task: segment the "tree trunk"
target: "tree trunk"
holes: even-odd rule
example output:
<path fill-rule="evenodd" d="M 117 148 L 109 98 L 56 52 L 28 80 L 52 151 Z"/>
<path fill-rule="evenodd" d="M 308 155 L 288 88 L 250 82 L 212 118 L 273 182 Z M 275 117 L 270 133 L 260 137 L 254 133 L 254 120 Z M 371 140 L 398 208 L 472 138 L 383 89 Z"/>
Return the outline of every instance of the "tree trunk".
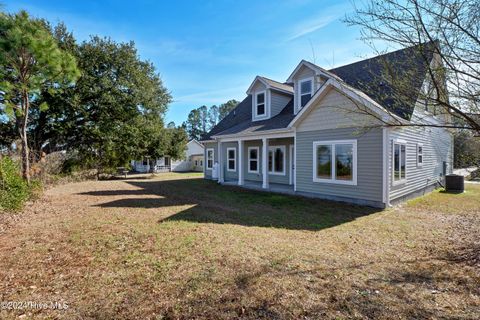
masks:
<path fill-rule="evenodd" d="M 21 144 L 22 170 L 22 177 L 26 180 L 29 185 L 30 183 L 30 164 L 28 144 L 27 130 L 27 126 L 29 107 L 29 102 L 28 93 L 24 90 L 22 94 L 23 95 L 22 100 L 22 110 L 23 114 L 21 116 L 20 114 L 21 120 L 18 127 L 20 135 L 21 140 Z"/>
<path fill-rule="evenodd" d="M 22 152 L 21 150 L 22 164 L 22 176 L 29 184 L 30 182 L 30 165 L 29 154 L 27 137 L 26 128 L 26 124 L 22 124 L 22 128 L 20 128 L 21 134 L 20 132 L 21 140 L 21 146 Z"/>

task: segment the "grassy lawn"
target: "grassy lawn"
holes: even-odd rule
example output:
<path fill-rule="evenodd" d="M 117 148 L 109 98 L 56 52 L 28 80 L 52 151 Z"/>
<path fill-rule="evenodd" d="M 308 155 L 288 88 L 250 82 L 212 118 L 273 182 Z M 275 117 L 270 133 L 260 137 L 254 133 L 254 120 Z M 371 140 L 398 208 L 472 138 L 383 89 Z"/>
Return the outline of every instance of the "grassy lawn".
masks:
<path fill-rule="evenodd" d="M 363 319 L 431 319 L 478 319 L 480 312 L 480 185 L 468 185 L 467 192 L 459 195 L 436 192 L 393 209 L 382 210 L 311 199 L 249 191 L 233 187 L 221 187 L 197 174 L 160 174 L 156 178 L 74 183 L 57 187 L 46 192 L 44 197 L 21 214 L 0 220 L 0 301 L 67 302 L 67 310 L 0 310 L 0 319 L 12 319 L 24 314 L 27 318 L 78 319 L 259 319 L 342 319 L 346 318 Z"/>

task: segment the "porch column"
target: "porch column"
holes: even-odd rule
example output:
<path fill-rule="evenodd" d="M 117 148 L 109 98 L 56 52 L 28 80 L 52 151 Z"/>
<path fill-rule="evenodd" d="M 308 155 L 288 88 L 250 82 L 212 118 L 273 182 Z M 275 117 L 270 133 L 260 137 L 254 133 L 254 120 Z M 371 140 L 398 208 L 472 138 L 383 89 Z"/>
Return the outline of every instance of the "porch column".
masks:
<path fill-rule="evenodd" d="M 267 138 L 263 138 L 262 141 L 262 173 L 263 175 L 262 188 L 267 189 L 269 188 L 268 173 L 268 142 L 269 142 Z"/>
<path fill-rule="evenodd" d="M 239 140 L 238 143 L 238 185 L 240 186 L 244 184 L 244 177 L 243 166 L 244 142 L 243 140 Z"/>
<path fill-rule="evenodd" d="M 224 181 L 224 174 L 223 161 L 222 142 L 220 141 L 218 141 L 218 158 L 217 156 L 218 162 L 218 171 L 219 169 L 218 176 L 218 181 L 219 183 L 223 183 Z"/>

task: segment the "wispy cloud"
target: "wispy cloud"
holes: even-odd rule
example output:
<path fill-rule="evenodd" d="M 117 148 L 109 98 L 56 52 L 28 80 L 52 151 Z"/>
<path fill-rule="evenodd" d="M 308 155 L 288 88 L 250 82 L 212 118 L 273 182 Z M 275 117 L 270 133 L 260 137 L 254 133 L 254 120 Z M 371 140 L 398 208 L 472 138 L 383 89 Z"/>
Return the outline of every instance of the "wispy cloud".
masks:
<path fill-rule="evenodd" d="M 294 28 L 296 30 L 294 34 L 287 38 L 287 41 L 292 41 L 299 38 L 316 31 L 323 28 L 338 18 L 338 15 L 329 15 L 327 16 L 322 16 L 312 20 L 304 22 Z"/>
<path fill-rule="evenodd" d="M 293 26 L 292 31 L 289 36 L 286 40 L 287 42 L 295 40 L 304 36 L 315 32 L 327 26 L 334 21 L 343 16 L 349 11 L 352 10 L 351 6 L 347 3 L 341 3 L 323 9 L 316 15 L 300 20 L 298 24 Z"/>

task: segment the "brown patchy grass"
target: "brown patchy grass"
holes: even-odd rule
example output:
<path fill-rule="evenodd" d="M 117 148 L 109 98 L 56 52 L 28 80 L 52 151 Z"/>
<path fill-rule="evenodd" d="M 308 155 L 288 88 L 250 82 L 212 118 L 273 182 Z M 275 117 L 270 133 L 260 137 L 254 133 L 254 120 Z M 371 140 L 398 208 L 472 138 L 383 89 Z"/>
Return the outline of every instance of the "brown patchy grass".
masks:
<path fill-rule="evenodd" d="M 163 174 L 153 179 L 142 179 L 73 183 L 51 189 L 37 202 L 20 215 L 3 219 L 0 231 L 0 301 L 66 301 L 68 310 L 0 310 L 0 319 L 12 319 L 23 314 L 30 318 L 73 319 L 259 319 L 342 319 L 346 318 L 361 319 L 477 319 L 480 314 L 479 238 L 480 234 L 480 185 L 469 185 L 465 194 L 457 195 L 435 192 L 397 208 L 383 211 L 331 202 L 242 190 L 234 187 L 221 187 L 210 181 L 205 181 L 197 174 Z"/>

